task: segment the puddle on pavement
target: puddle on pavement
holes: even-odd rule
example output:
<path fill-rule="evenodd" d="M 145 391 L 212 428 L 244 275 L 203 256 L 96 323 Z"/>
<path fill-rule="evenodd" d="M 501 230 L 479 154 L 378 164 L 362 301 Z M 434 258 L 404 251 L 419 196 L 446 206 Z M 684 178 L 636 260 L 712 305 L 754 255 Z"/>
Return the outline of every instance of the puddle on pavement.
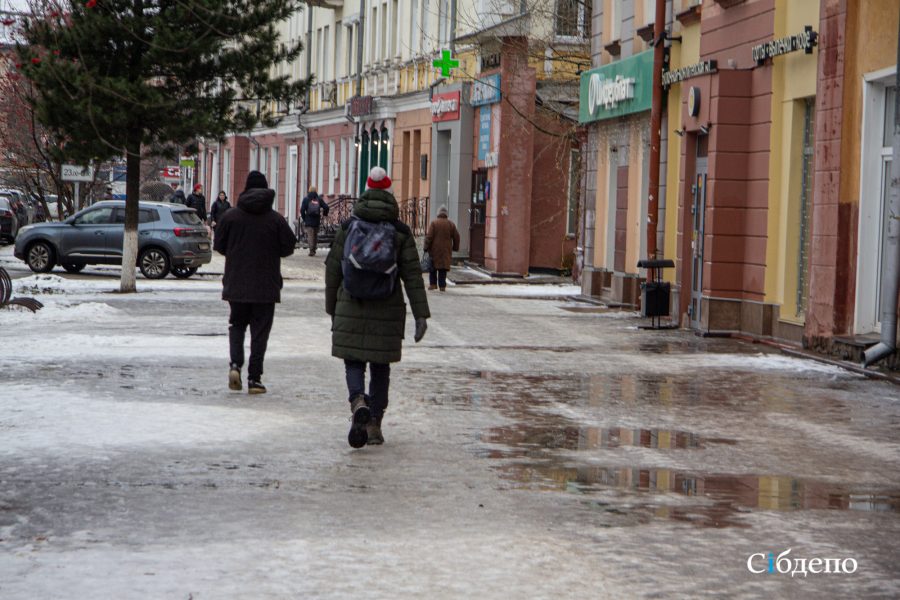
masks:
<path fill-rule="evenodd" d="M 483 441 L 497 445 L 503 445 L 503 449 L 493 448 L 484 451 L 483 456 L 494 458 L 506 458 L 518 456 L 531 456 L 544 454 L 546 450 L 588 450 L 628 446 L 664 450 L 703 449 L 710 444 L 720 444 L 735 445 L 737 441 L 723 438 L 707 438 L 691 432 L 659 429 L 632 429 L 620 427 L 607 428 L 532 424 L 519 423 L 514 425 L 490 428 L 483 437 Z"/>
<path fill-rule="evenodd" d="M 589 497 L 596 494 L 598 507 L 618 506 L 620 511 L 627 511 L 632 505 L 642 509 L 652 509 L 654 516 L 690 520 L 700 525 L 721 527 L 741 525 L 738 518 L 741 513 L 760 511 L 840 510 L 900 513 L 900 490 L 861 490 L 826 482 L 808 481 L 782 476 L 762 475 L 698 474 L 658 468 L 645 469 L 625 467 L 585 466 L 563 466 L 535 463 L 514 463 L 495 467 L 503 479 L 512 483 L 514 488 L 573 493 Z M 707 503 L 670 505 L 660 501 L 665 494 L 703 498 Z M 636 504 L 608 493 L 625 491 L 642 496 Z"/>

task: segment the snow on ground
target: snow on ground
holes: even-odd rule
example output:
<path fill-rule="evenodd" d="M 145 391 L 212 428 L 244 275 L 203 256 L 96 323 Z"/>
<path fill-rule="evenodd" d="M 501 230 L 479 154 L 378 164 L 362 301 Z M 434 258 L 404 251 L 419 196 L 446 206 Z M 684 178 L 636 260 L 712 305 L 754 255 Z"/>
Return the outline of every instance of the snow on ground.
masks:
<path fill-rule="evenodd" d="M 501 297 L 518 297 L 525 298 L 532 297 L 537 298 L 560 297 L 572 296 L 581 294 L 581 287 L 574 285 L 547 285 L 525 284 L 481 284 L 469 286 L 462 284 L 458 284 L 453 287 L 453 294 L 460 294 L 487 295 Z"/>
<path fill-rule="evenodd" d="M 114 397 L 123 393 L 110 390 L 101 397 L 69 391 L 62 387 L 33 384 L 7 383 L 4 388 L 4 410 L 0 418 L 0 429 L 3 433 L 3 443 L 0 447 L 0 454 L 47 452 L 70 455 L 74 453 L 89 455 L 98 450 L 109 450 L 140 446 L 167 447 L 189 447 L 199 443 L 214 444 L 266 435 L 291 423 L 284 415 L 237 406 L 232 407 L 119 400 Z"/>

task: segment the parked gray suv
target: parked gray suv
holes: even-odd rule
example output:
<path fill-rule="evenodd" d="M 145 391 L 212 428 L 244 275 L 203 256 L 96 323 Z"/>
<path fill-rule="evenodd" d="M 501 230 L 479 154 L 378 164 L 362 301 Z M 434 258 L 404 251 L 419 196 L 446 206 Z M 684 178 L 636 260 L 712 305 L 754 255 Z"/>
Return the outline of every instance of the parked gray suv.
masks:
<path fill-rule="evenodd" d="M 57 263 L 70 273 L 77 273 L 89 264 L 121 264 L 124 232 L 125 201 L 101 201 L 79 212 L 64 221 L 35 224 L 20 229 L 16 239 L 15 256 L 24 261 L 32 271 L 39 273 L 49 272 Z M 181 205 L 142 201 L 139 205 L 139 232 L 138 265 L 144 276 L 150 279 L 162 279 L 171 271 L 176 277 L 186 278 L 196 273 L 199 266 L 211 262 L 212 252 L 207 230 L 194 210 Z"/>

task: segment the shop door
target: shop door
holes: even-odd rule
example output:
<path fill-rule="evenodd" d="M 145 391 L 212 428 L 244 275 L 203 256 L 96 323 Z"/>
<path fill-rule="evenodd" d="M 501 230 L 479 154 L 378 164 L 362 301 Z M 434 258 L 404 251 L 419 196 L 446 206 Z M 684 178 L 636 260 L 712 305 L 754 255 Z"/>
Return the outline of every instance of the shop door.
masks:
<path fill-rule="evenodd" d="M 473 172 L 472 193 L 472 202 L 470 211 L 470 252 L 469 257 L 471 261 L 481 264 L 484 262 L 485 232 L 485 219 L 488 182 L 486 169 L 480 169 Z"/>
<path fill-rule="evenodd" d="M 692 202 L 691 206 L 692 222 L 691 254 L 692 258 L 691 291 L 691 299 L 689 309 L 691 327 L 695 329 L 700 328 L 703 284 L 704 239 L 707 178 L 707 160 L 705 151 L 700 157 L 700 140 L 704 140 L 702 145 L 706 147 L 705 136 L 698 139 L 698 156 L 696 162 L 696 171 L 695 182 L 692 187 Z"/>

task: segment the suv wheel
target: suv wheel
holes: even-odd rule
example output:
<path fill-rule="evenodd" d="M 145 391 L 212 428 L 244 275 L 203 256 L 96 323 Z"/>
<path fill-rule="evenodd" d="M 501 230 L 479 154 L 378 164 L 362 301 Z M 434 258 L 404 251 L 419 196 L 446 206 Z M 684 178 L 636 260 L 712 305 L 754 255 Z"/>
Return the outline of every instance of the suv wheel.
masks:
<path fill-rule="evenodd" d="M 181 279 L 185 279 L 189 278 L 193 275 L 198 271 L 198 267 L 191 267 L 182 266 L 178 267 L 172 267 L 171 271 L 173 275 L 177 278 Z"/>
<path fill-rule="evenodd" d="M 39 241 L 31 245 L 26 252 L 26 263 L 31 270 L 36 273 L 45 273 L 51 271 L 55 265 L 55 253 L 50 243 Z"/>
<path fill-rule="evenodd" d="M 61 267 L 62 266 L 66 272 L 74 274 L 80 272 L 87 266 L 83 263 L 62 263 Z"/>
<path fill-rule="evenodd" d="M 141 253 L 139 259 L 139 267 L 143 275 L 149 279 L 161 279 L 166 277 L 170 270 L 170 261 L 165 251 L 158 248 L 148 248 Z"/>

